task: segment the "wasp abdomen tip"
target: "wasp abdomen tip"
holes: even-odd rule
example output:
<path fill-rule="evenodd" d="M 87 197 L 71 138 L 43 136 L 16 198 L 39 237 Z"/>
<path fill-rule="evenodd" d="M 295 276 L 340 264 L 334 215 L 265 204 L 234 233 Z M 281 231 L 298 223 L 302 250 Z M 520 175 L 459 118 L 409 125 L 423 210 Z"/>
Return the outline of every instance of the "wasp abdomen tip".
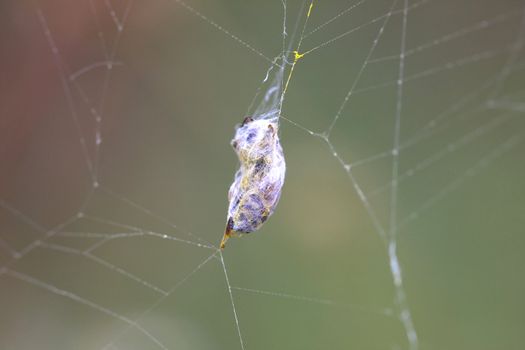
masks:
<path fill-rule="evenodd" d="M 230 237 L 232 233 L 233 227 L 233 219 L 231 218 L 229 218 L 226 226 L 225 231 L 220 244 L 220 248 L 221 250 L 224 249 L 227 241 Z"/>

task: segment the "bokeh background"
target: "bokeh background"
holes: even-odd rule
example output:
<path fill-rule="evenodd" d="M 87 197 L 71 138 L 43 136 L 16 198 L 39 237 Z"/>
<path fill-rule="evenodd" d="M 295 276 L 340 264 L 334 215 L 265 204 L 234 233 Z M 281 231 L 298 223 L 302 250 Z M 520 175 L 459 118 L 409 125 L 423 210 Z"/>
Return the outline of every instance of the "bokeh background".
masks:
<path fill-rule="evenodd" d="M 238 162 L 229 144 L 236 124 L 242 121 L 271 63 L 241 42 L 245 42 L 271 60 L 281 53 L 283 13 L 282 1 L 195 1 L 65 0 L 23 1 L 1 3 L 0 58 L 0 349 L 241 349 L 220 254 L 205 261 L 214 251 L 161 236 L 218 244 L 224 230 L 228 189 Z M 401 117 L 400 144 L 409 143 L 399 155 L 397 252 L 403 273 L 403 291 L 419 339 L 418 349 L 523 349 L 525 345 L 525 235 L 524 97 L 525 91 L 524 9 L 522 0 L 410 1 L 405 39 L 407 50 L 417 49 L 406 57 Z M 352 164 L 352 173 L 385 230 L 389 230 L 392 157 L 386 154 L 394 143 L 400 51 L 404 1 L 398 1 L 373 54 L 327 142 L 305 131 L 326 132 L 364 63 L 392 2 L 380 0 L 316 2 L 306 30 L 307 34 L 336 15 L 340 17 L 305 38 L 301 46 L 307 51 L 355 28 L 351 33 L 310 53 L 298 62 L 283 105 L 283 115 L 300 126 L 282 121 L 280 133 L 287 160 L 287 179 L 277 211 L 259 232 L 230 241 L 223 255 L 245 349 L 408 349 L 410 345 L 400 315 L 386 247 L 344 166 L 332 154 L 331 145 L 346 164 Z M 297 20 L 305 20 L 300 1 L 289 0 L 286 13 L 288 40 Z"/>

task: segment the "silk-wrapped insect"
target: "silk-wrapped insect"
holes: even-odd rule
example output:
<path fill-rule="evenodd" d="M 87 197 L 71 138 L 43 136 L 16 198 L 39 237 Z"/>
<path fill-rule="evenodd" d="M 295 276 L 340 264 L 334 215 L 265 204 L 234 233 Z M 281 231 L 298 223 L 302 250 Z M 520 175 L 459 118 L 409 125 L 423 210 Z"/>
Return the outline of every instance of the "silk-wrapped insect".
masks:
<path fill-rule="evenodd" d="M 236 130 L 235 136 L 231 143 L 238 157 L 240 165 L 228 193 L 229 204 L 226 228 L 220 246 L 222 250 L 228 238 L 236 233 L 249 233 L 258 230 L 274 211 L 279 200 L 284 182 L 286 168 L 283 151 L 278 136 L 278 118 L 264 119 L 253 119 L 247 116 Z"/>

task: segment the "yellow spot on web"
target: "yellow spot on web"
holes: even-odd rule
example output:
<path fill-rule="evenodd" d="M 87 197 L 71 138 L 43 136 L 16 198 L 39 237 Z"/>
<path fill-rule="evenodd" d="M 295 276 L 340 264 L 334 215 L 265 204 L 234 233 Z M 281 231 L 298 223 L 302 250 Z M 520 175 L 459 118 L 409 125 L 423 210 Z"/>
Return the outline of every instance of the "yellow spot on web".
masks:
<path fill-rule="evenodd" d="M 294 60 L 291 67 L 289 74 L 284 87 L 283 92 L 281 99 L 284 99 L 284 96 L 287 90 L 289 83 L 294 71 L 295 66 L 298 60 L 305 56 L 308 52 L 303 53 L 299 53 L 299 51 L 303 37 L 301 35 L 301 38 L 297 47 L 297 50 L 293 51 L 294 55 Z M 309 8 L 304 25 L 303 30 L 303 34 L 305 29 L 312 10 L 314 1 L 312 0 L 310 4 Z"/>
<path fill-rule="evenodd" d="M 304 53 L 302 54 L 301 55 L 298 51 L 294 51 L 294 60 L 297 61 L 305 55 Z"/>

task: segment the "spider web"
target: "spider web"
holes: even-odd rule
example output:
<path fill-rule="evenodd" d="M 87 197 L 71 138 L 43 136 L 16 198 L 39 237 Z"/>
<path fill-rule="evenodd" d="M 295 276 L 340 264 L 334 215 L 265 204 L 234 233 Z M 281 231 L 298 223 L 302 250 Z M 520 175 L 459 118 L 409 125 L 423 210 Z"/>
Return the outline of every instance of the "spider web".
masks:
<path fill-rule="evenodd" d="M 55 1 L 5 4 L 2 66 L 6 77 L 2 90 L 0 212 L 0 349 L 264 349 L 271 348 L 448 349 L 523 348 L 523 246 L 525 94 L 525 7 L 518 1 L 363 0 L 331 2 L 267 1 L 249 5 L 242 2 L 91 0 L 77 2 Z M 272 113 L 280 111 L 282 141 L 288 165 L 286 185 L 277 211 L 259 232 L 231 241 L 224 252 L 217 249 L 225 221 L 227 188 L 235 170 L 235 158 L 228 144 L 235 126 L 244 116 Z M 303 57 L 294 61 L 294 49 Z"/>

